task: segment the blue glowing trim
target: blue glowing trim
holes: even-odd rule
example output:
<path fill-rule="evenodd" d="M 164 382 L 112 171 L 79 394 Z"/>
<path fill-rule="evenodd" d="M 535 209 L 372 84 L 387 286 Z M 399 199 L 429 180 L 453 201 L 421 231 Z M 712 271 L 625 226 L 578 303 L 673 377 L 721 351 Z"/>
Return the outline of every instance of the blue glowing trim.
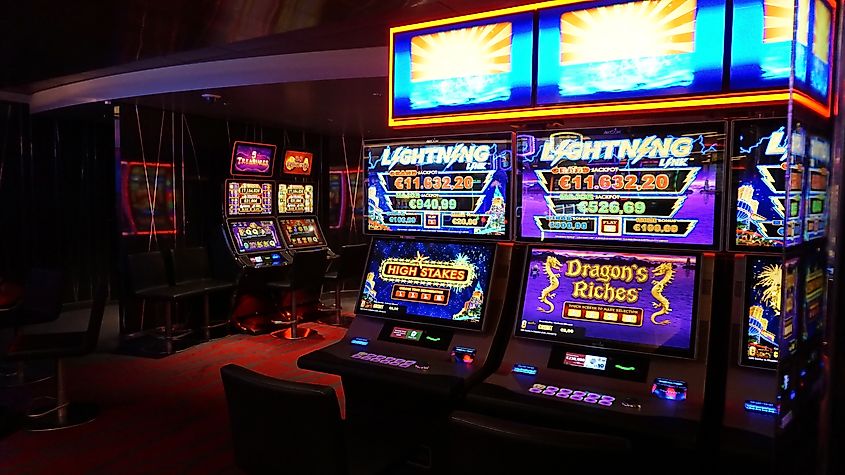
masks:
<path fill-rule="evenodd" d="M 350 340 L 350 343 L 356 345 L 363 346 L 367 346 L 369 343 L 368 339 L 359 337 L 355 337 Z"/>
<path fill-rule="evenodd" d="M 520 364 L 515 364 L 513 367 L 512 372 L 517 373 L 532 375 L 536 375 L 538 371 L 536 367 L 530 365 Z"/>
<path fill-rule="evenodd" d="M 744 404 L 745 410 L 749 412 L 754 412 L 758 413 L 765 414 L 777 415 L 779 411 L 776 405 L 772 403 L 760 401 L 752 400 L 747 400 Z"/>

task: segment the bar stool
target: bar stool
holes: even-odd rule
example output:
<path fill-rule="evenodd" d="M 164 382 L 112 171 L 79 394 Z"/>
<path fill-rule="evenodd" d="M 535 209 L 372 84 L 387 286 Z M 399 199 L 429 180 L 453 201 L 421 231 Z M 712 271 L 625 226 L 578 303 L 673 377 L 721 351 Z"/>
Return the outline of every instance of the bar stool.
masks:
<path fill-rule="evenodd" d="M 341 298 L 341 294 L 344 284 L 351 280 L 357 280 L 360 282 L 366 262 L 368 249 L 368 244 L 356 244 L 342 246 L 340 256 L 337 260 L 333 270 L 331 270 L 324 275 L 324 280 L 334 282 L 335 306 L 334 319 L 323 322 L 327 324 L 338 326 L 348 326 L 352 318 L 343 316 L 342 311 Z"/>
<path fill-rule="evenodd" d="M 211 329 L 228 326 L 228 314 L 226 319 L 212 325 L 210 321 L 210 307 L 209 298 L 211 293 L 226 291 L 234 291 L 235 283 L 230 281 L 215 279 L 212 275 L 207 250 L 203 247 L 173 249 L 170 253 L 174 277 L 175 286 L 197 286 L 202 288 L 203 310 L 203 321 L 202 328 L 204 340 L 209 341 Z"/>
<path fill-rule="evenodd" d="M 271 289 L 290 292 L 291 298 L 291 307 L 292 319 L 289 327 L 272 333 L 273 336 L 291 340 L 297 340 L 318 334 L 312 329 L 299 330 L 297 326 L 297 290 L 321 289 L 327 263 L 327 249 L 314 249 L 316 250 L 299 251 L 294 254 L 293 259 L 285 280 L 268 282 L 266 285 Z"/>

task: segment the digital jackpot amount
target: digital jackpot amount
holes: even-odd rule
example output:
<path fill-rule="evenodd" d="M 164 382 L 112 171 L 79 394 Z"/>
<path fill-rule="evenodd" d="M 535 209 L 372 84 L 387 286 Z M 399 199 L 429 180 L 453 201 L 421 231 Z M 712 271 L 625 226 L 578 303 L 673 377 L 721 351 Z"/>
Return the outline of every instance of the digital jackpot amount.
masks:
<path fill-rule="evenodd" d="M 510 138 L 472 142 L 400 143 L 369 145 L 365 151 L 368 167 L 367 210 L 367 228 L 369 232 L 380 233 L 406 232 L 411 233 L 441 233 L 503 236 L 507 235 L 508 223 L 509 176 L 512 166 L 512 150 Z"/>
<path fill-rule="evenodd" d="M 538 239 L 592 239 L 670 243 L 706 246 L 713 245 L 717 230 L 713 227 L 719 207 L 722 177 L 719 168 L 724 156 L 725 139 L 724 123 L 682 127 L 605 129 L 574 131 L 544 131 L 517 135 L 516 156 L 523 166 L 521 227 L 522 237 Z"/>

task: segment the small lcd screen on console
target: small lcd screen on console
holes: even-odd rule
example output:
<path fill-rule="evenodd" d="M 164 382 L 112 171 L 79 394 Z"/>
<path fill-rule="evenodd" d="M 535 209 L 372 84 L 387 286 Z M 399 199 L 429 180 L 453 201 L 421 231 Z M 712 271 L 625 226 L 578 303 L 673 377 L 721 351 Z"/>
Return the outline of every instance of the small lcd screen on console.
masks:
<path fill-rule="evenodd" d="M 532 248 L 528 259 L 527 274 L 524 279 L 522 307 L 516 330 L 518 336 L 581 344 L 604 348 L 614 348 L 686 356 L 693 356 L 697 291 L 698 259 L 695 255 L 636 254 L 593 251 L 580 251 L 546 248 Z M 608 363 L 599 356 L 593 356 L 586 350 L 564 355 L 563 363 L 572 366 L 599 368 Z"/>
<path fill-rule="evenodd" d="M 489 294 L 490 277 L 496 244 L 470 244 L 466 243 L 375 239 L 371 247 L 369 260 L 365 269 L 365 277 L 356 312 L 369 315 L 401 320 L 480 330 Z"/>
<path fill-rule="evenodd" d="M 312 218 L 300 218 L 296 219 L 279 219 L 282 235 L 287 246 L 291 248 L 303 248 L 324 246 L 325 242 L 316 219 Z"/>
<path fill-rule="evenodd" d="M 275 221 L 271 220 L 260 220 L 258 221 L 231 221 L 229 224 L 230 232 L 238 253 L 250 253 L 277 250 L 281 250 L 282 247 Z"/>

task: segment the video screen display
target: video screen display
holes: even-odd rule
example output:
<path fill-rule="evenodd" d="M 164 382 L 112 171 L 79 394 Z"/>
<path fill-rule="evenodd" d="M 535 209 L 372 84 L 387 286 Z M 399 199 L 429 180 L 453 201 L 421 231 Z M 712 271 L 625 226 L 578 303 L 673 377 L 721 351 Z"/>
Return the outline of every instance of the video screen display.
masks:
<path fill-rule="evenodd" d="M 813 18 L 812 53 L 809 57 L 810 81 L 810 88 L 821 100 L 826 101 L 830 92 L 832 49 L 833 38 L 832 34 L 833 16 L 830 5 L 821 0 L 814 0 Z"/>
<path fill-rule="evenodd" d="M 826 321 L 826 273 L 825 254 L 819 250 L 805 257 L 802 263 L 803 271 L 803 301 L 804 305 L 803 312 L 803 340 L 813 340 L 818 334 L 823 334 Z"/>
<path fill-rule="evenodd" d="M 285 153 L 283 165 L 283 174 L 304 175 L 310 175 L 313 165 L 313 154 L 308 152 L 295 151 L 291 150 L 287 150 Z"/>
<path fill-rule="evenodd" d="M 528 12 L 455 24 L 419 29 L 401 27 L 392 29 L 392 110 L 394 118 L 482 110 L 531 106 L 534 22 L 532 12 Z"/>
<path fill-rule="evenodd" d="M 516 156 L 522 167 L 520 233 L 523 238 L 541 240 L 592 239 L 601 240 L 677 244 L 687 246 L 713 246 L 718 235 L 725 146 L 724 123 L 701 124 L 519 133 L 517 137 Z"/>
<path fill-rule="evenodd" d="M 809 149 L 807 153 L 806 178 L 803 188 L 804 194 L 804 240 L 808 241 L 821 238 L 826 236 L 829 213 L 828 188 L 830 179 L 831 151 L 830 141 L 817 136 L 809 135 Z"/>
<path fill-rule="evenodd" d="M 231 175 L 272 176 L 275 153 L 276 149 L 275 145 L 255 143 L 236 141 L 233 148 L 230 170 Z"/>
<path fill-rule="evenodd" d="M 733 148 L 731 160 L 733 201 L 735 207 L 735 247 L 780 247 L 800 244 L 803 240 L 801 215 L 803 200 L 802 188 L 804 177 L 805 134 L 799 128 L 793 131 L 790 141 L 784 119 L 753 121 L 734 121 Z M 787 174 L 787 161 L 791 161 L 789 170 Z M 792 148 L 792 154 L 788 153 L 788 147 Z M 789 197 L 787 204 L 787 189 Z"/>
<path fill-rule="evenodd" d="M 286 184 L 280 183 L 278 187 L 277 201 L 279 214 L 310 214 L 314 212 L 314 189 L 313 185 Z"/>
<path fill-rule="evenodd" d="M 512 169 L 512 137 L 508 134 L 495 139 L 458 141 L 451 138 L 432 141 L 402 142 L 368 145 L 364 152 L 367 168 L 367 231 L 371 233 L 415 234 L 423 233 L 479 235 L 500 238 L 509 236 L 509 186 Z"/>
<path fill-rule="evenodd" d="M 227 181 L 226 185 L 227 191 L 227 216 L 262 215 L 269 215 L 273 213 L 273 183 L 268 182 L 264 183 L 232 181 Z"/>
<path fill-rule="evenodd" d="M 282 246 L 276 224 L 274 220 L 260 220 L 256 221 L 230 221 L 229 224 L 231 236 L 236 247 L 237 252 L 246 254 L 247 253 L 261 252 L 275 250 L 281 250 Z"/>
<path fill-rule="evenodd" d="M 120 162 L 121 190 L 121 228 L 123 236 L 159 234 L 176 234 L 176 223 L 173 166 L 169 164 L 136 162 Z"/>
<path fill-rule="evenodd" d="M 402 320 L 480 330 L 483 324 L 484 311 L 489 297 L 489 288 L 495 250 L 495 244 L 473 244 L 446 242 L 375 239 L 372 244 L 368 263 L 365 269 L 365 278 L 357 306 L 356 313 Z"/>
<path fill-rule="evenodd" d="M 796 335 L 797 289 L 798 259 L 793 259 L 785 262 L 779 257 L 749 257 L 746 271 L 745 312 L 743 331 L 745 338 L 740 364 L 764 368 L 776 368 L 782 343 L 794 347 Z M 785 282 L 787 286 L 787 298 L 784 299 L 782 288 Z M 783 273 L 786 266 L 786 277 Z"/>
<path fill-rule="evenodd" d="M 601 100 L 710 92 L 722 90 L 723 41 L 725 29 L 725 2 L 717 0 L 693 0 L 689 1 L 639 1 L 585 8 L 579 4 L 544 10 L 539 15 L 537 82 L 537 103 L 543 105 L 578 101 Z"/>
<path fill-rule="evenodd" d="M 565 250 L 549 248 L 531 248 L 523 288 L 522 309 L 517 322 L 516 335 L 547 340 L 692 357 L 694 351 L 697 293 L 698 259 L 696 255 L 667 255 Z"/>
<path fill-rule="evenodd" d="M 321 232 L 318 222 L 315 218 L 298 218 L 296 219 L 279 219 L 279 223 L 284 241 L 288 248 L 303 248 L 323 246 L 326 244 Z"/>

